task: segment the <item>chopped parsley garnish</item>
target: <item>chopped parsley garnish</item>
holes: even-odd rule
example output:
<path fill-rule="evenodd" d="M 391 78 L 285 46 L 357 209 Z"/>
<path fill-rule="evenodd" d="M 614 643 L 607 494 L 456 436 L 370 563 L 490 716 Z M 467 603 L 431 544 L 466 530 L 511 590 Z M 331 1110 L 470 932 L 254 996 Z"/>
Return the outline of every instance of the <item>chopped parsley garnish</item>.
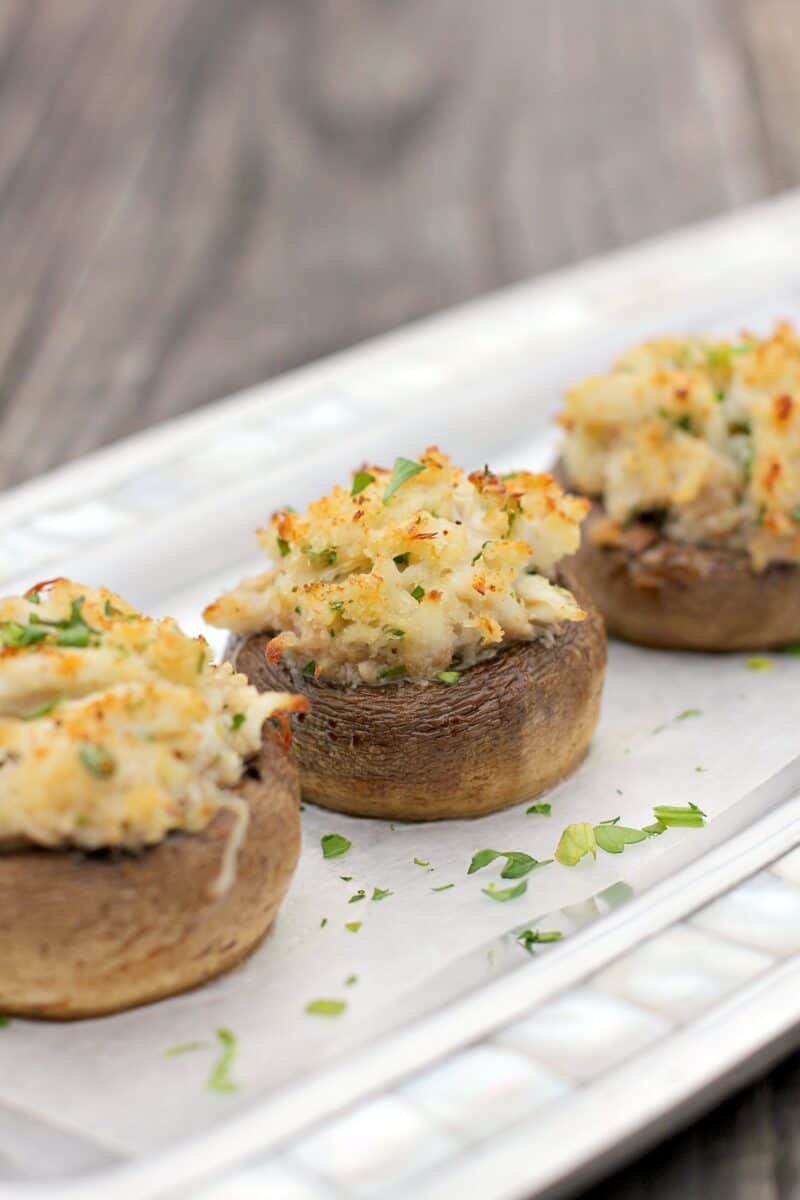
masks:
<path fill-rule="evenodd" d="M 230 728 L 232 732 L 238 731 L 245 722 L 246 716 L 244 713 L 238 712 L 232 715 Z"/>
<path fill-rule="evenodd" d="M 443 885 L 438 886 L 431 889 L 432 892 L 442 892 L 450 889 L 456 886 L 452 883 L 448 883 Z"/>
<path fill-rule="evenodd" d="M 314 677 L 315 675 L 317 665 L 315 660 L 309 660 L 302 669 L 303 676 L 308 677 Z"/>
<path fill-rule="evenodd" d="M 688 718 L 696 717 L 702 715 L 702 710 L 695 708 L 689 708 L 679 713 L 674 719 L 677 721 L 682 721 Z"/>
<path fill-rule="evenodd" d="M 99 631 L 88 625 L 81 614 L 85 598 L 81 596 L 72 601 L 70 609 L 70 615 L 68 619 L 60 622 L 46 622 L 59 630 L 56 639 L 56 645 L 63 647 L 85 647 L 89 645 L 93 635 L 98 635 Z M 32 622 L 35 617 L 31 617 Z"/>
<path fill-rule="evenodd" d="M 608 853 L 622 853 L 626 845 L 633 844 L 646 840 L 648 835 L 644 831 L 629 827 L 622 826 L 616 823 L 603 822 L 593 828 L 597 846 Z"/>
<path fill-rule="evenodd" d="M 425 594 L 425 589 L 418 585 L 412 589 L 411 594 L 412 597 L 419 602 L 424 598 Z"/>
<path fill-rule="evenodd" d="M 340 875 L 339 877 L 341 881 L 347 882 L 351 882 L 354 876 L 350 875 Z"/>
<path fill-rule="evenodd" d="M 220 1054 L 210 1073 L 207 1083 L 208 1088 L 213 1091 L 228 1093 L 237 1090 L 237 1086 L 230 1076 L 230 1072 L 237 1050 L 237 1039 L 229 1029 L 221 1028 L 216 1031 L 216 1035 L 220 1048 Z"/>
<path fill-rule="evenodd" d="M 320 921 L 320 928 L 324 928 L 327 924 L 328 922 L 328 918 L 323 916 Z"/>
<path fill-rule="evenodd" d="M 285 557 L 289 555 L 290 551 L 289 543 L 284 538 L 277 538 L 277 545 L 281 557 Z"/>
<path fill-rule="evenodd" d="M 533 814 L 548 816 L 551 816 L 551 804 L 548 802 L 541 802 L 539 803 L 534 803 L 526 809 L 526 815 Z"/>
<path fill-rule="evenodd" d="M 517 935 L 517 941 L 527 950 L 533 954 L 531 947 L 536 944 L 544 944 L 556 942 L 562 939 L 563 935 L 561 931 L 544 931 L 528 929 Z"/>
<path fill-rule="evenodd" d="M 389 635 L 395 638 L 401 638 L 405 636 L 405 630 L 398 628 L 388 628 L 386 631 Z"/>
<path fill-rule="evenodd" d="M 386 668 L 378 673 L 377 678 L 379 680 L 402 678 L 406 673 L 406 667 L 402 665 L 398 665 L 392 667 Z"/>
<path fill-rule="evenodd" d="M 327 859 L 339 857 L 345 854 L 351 847 L 352 842 L 342 835 L 335 833 L 332 833 L 321 836 L 321 845 L 323 857 Z"/>
<path fill-rule="evenodd" d="M 301 547 L 302 552 L 309 558 L 318 560 L 319 566 L 331 566 L 335 564 L 337 560 L 337 550 L 333 547 L 326 547 L 320 550 L 313 549 L 310 545 Z"/>
<path fill-rule="evenodd" d="M 418 866 L 428 868 L 430 864 L 429 860 L 423 860 L 414 856 L 413 863 Z"/>
<path fill-rule="evenodd" d="M 656 806 L 653 810 L 656 822 L 666 827 L 701 827 L 705 825 L 706 814 L 695 804 L 691 803 L 687 806 L 670 806 L 666 805 Z"/>
<path fill-rule="evenodd" d="M 447 670 L 436 673 L 436 679 L 442 683 L 451 686 L 457 683 L 460 678 L 460 672 L 455 670 Z"/>
<path fill-rule="evenodd" d="M 347 1007 L 347 1001 L 336 999 L 322 998 L 311 1001 L 306 1005 L 305 1010 L 306 1014 L 330 1017 L 335 1017 L 341 1015 Z"/>
<path fill-rule="evenodd" d="M 0 637 L 5 646 L 14 649 L 20 648 L 35 644 L 45 639 L 48 635 L 48 630 L 31 625 L 23 626 L 16 622 L 10 621 L 0 624 Z"/>
<path fill-rule="evenodd" d="M 8 1027 L 11 1023 L 11 1019 L 7 1016 L 3 1015 L 0 1015 L 0 1028 Z"/>
<path fill-rule="evenodd" d="M 116 761 L 109 751 L 100 745 L 89 743 L 83 743 L 78 750 L 78 756 L 83 766 L 94 776 L 101 779 L 107 779 L 113 774 L 116 768 Z"/>
<path fill-rule="evenodd" d="M 394 894 L 391 890 L 374 887 L 371 899 L 373 901 L 379 901 L 389 896 Z"/>
<path fill-rule="evenodd" d="M 424 466 L 412 460 L 401 457 L 396 457 L 391 477 L 383 496 L 383 503 L 387 504 L 398 488 L 424 470 Z"/>
<path fill-rule="evenodd" d="M 555 859 L 564 866 L 574 866 L 590 852 L 595 859 L 597 852 L 597 843 L 593 826 L 587 822 L 579 822 L 568 825 L 563 831 L 555 852 Z"/>
<path fill-rule="evenodd" d="M 800 656 L 800 642 L 796 642 L 783 647 L 780 651 L 780 653 L 792 656 Z"/>
<path fill-rule="evenodd" d="M 58 696 L 46 702 L 30 713 L 24 719 L 27 721 L 35 720 L 46 716 L 53 712 L 54 709 L 63 702 L 63 697 Z"/>
<path fill-rule="evenodd" d="M 747 659 L 745 665 L 750 669 L 756 671 L 766 671 L 771 670 L 774 666 L 774 661 L 768 658 L 759 656 L 752 656 Z"/>
<path fill-rule="evenodd" d="M 351 973 L 345 980 L 345 986 L 352 986 L 356 984 L 358 980 L 358 976 L 354 973 Z"/>
<path fill-rule="evenodd" d="M 209 1043 L 201 1041 L 192 1041 L 174 1045 L 166 1049 L 163 1053 L 163 1057 L 168 1058 L 177 1057 L 183 1054 L 206 1048 Z"/>
<path fill-rule="evenodd" d="M 360 494 L 370 483 L 374 482 L 375 477 L 371 473 L 364 471 L 358 471 L 354 477 L 350 495 L 355 496 Z"/>
<path fill-rule="evenodd" d="M 345 923 L 345 928 L 354 933 L 358 932 L 362 926 L 362 921 L 353 921 Z"/>
<path fill-rule="evenodd" d="M 361 901 L 365 899 L 366 893 L 364 889 L 359 889 L 359 891 L 350 897 L 348 903 L 352 903 Z"/>
<path fill-rule="evenodd" d="M 404 552 L 393 557 L 394 563 L 399 567 L 406 567 L 410 560 L 410 552 Z"/>
<path fill-rule="evenodd" d="M 344 607 L 344 601 L 340 600 L 329 601 L 329 606 L 332 611 L 337 612 L 341 612 Z"/>
<path fill-rule="evenodd" d="M 527 889 L 527 880 L 523 879 L 516 886 L 503 889 L 497 889 L 494 884 L 490 883 L 487 888 L 482 889 L 483 893 L 498 902 L 506 902 L 523 895 Z"/>
<path fill-rule="evenodd" d="M 514 851 L 498 851 L 490 849 L 485 849 L 475 853 L 472 859 L 467 873 L 472 874 L 488 865 L 499 858 L 504 858 L 506 862 L 500 878 L 511 879 L 521 878 L 537 868 L 549 864 L 552 860 L 537 860 L 524 852 Z"/>

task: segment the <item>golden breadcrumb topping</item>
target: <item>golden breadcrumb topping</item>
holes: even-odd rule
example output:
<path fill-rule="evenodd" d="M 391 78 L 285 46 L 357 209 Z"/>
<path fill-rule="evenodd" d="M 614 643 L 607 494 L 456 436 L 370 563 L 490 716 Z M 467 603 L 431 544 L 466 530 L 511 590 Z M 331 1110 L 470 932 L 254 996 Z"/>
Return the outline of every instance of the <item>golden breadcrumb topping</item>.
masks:
<path fill-rule="evenodd" d="M 136 848 L 161 841 L 171 830 L 201 831 L 221 807 L 234 807 L 229 796 L 243 774 L 245 760 L 259 749 L 263 722 L 272 714 L 295 705 L 295 698 L 272 693 L 261 695 L 228 665 L 214 666 L 204 639 L 187 637 L 172 619 L 154 620 L 143 616 L 114 593 L 60 579 L 36 587 L 23 596 L 0 598 L 0 845 L 25 841 L 49 847 L 74 846 L 89 849 L 114 846 Z"/>
<path fill-rule="evenodd" d="M 589 378 L 568 392 L 561 422 L 566 431 L 562 458 L 571 483 L 585 493 L 602 498 L 607 515 L 621 525 L 643 515 L 658 515 L 667 536 L 677 541 L 708 545 L 726 545 L 748 553 L 756 571 L 774 562 L 800 562 L 800 342 L 792 326 L 784 322 L 766 339 L 746 332 L 736 341 L 719 341 L 703 337 L 663 338 L 639 345 L 622 356 L 608 375 Z"/>
<path fill-rule="evenodd" d="M 563 621 L 580 621 L 584 615 L 571 593 L 555 583 L 557 562 L 577 549 L 587 502 L 567 495 L 550 476 L 517 472 L 499 478 L 487 469 L 467 475 L 434 447 L 415 460 L 397 459 L 393 470 L 371 465 L 355 473 L 351 487 L 337 487 L 301 514 L 282 509 L 257 536 L 272 564 L 263 575 L 245 580 L 206 609 L 207 622 L 239 633 L 274 632 L 268 654 L 276 659 L 283 655 L 302 673 L 336 683 L 378 683 L 399 679 L 433 679 L 444 672 L 452 682 L 453 668 L 466 667 L 506 643 L 555 635 Z"/>

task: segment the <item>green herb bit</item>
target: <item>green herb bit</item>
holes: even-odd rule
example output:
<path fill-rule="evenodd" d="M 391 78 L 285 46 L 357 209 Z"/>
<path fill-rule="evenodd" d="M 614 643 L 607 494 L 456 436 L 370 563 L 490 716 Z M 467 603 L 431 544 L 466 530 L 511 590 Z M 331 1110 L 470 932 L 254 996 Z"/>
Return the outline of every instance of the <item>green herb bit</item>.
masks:
<path fill-rule="evenodd" d="M 352 903 L 361 901 L 365 899 L 366 893 L 364 889 L 359 889 L 359 891 L 349 898 L 348 903 Z"/>
<path fill-rule="evenodd" d="M 435 887 L 430 890 L 433 892 L 442 892 L 450 889 L 455 886 L 452 882 L 446 884 Z"/>
<path fill-rule="evenodd" d="M 343 855 L 350 849 L 352 844 L 350 840 L 343 836 L 337 833 L 332 833 L 321 836 L 321 848 L 324 859 L 336 858 Z"/>
<path fill-rule="evenodd" d="M 555 859 L 564 866 L 574 866 L 589 853 L 596 859 L 597 851 L 597 843 L 593 826 L 587 822 L 572 823 L 564 829 L 561 836 L 555 852 Z"/>
<path fill-rule="evenodd" d="M 393 557 L 393 562 L 399 567 L 405 567 L 409 564 L 410 558 L 410 552 L 404 552 Z"/>
<path fill-rule="evenodd" d="M 412 589 L 411 594 L 412 598 L 413 598 L 419 602 L 424 598 L 425 594 L 425 589 L 418 585 Z"/>
<path fill-rule="evenodd" d="M 347 1008 L 347 1001 L 336 999 L 320 998 L 309 1002 L 304 1009 L 307 1014 L 328 1017 L 336 1017 L 341 1015 Z"/>
<path fill-rule="evenodd" d="M 353 933 L 357 933 L 362 926 L 362 921 L 353 921 L 345 923 L 345 928 Z"/>
<path fill-rule="evenodd" d="M 405 676 L 406 672 L 406 667 L 401 665 L 386 668 L 378 673 L 377 680 L 396 679 Z"/>
<path fill-rule="evenodd" d="M 696 804 L 691 803 L 687 806 L 656 806 L 653 810 L 656 821 L 667 827 L 701 827 L 705 825 L 706 815 Z"/>
<path fill-rule="evenodd" d="M 190 1041 L 172 1046 L 166 1049 L 163 1053 L 163 1057 L 168 1058 L 177 1057 L 187 1053 L 206 1048 L 208 1043 L 201 1041 Z"/>
<path fill-rule="evenodd" d="M 455 670 L 446 670 L 437 673 L 436 678 L 438 681 L 446 685 L 451 686 L 457 683 L 460 678 L 460 672 Z"/>
<path fill-rule="evenodd" d="M 327 924 L 328 922 L 328 918 L 326 917 L 322 917 L 320 921 L 320 928 L 324 928 Z"/>
<path fill-rule="evenodd" d="M 244 713 L 238 712 L 232 715 L 230 728 L 233 733 L 239 730 L 245 722 L 246 716 Z"/>
<path fill-rule="evenodd" d="M 345 980 L 345 986 L 352 986 L 356 984 L 358 980 L 358 976 L 354 973 L 350 973 Z"/>
<path fill-rule="evenodd" d="M 344 601 L 340 600 L 329 601 L 329 606 L 332 611 L 337 612 L 341 612 L 344 607 Z"/>
<path fill-rule="evenodd" d="M 317 665 L 315 660 L 309 660 L 302 669 L 302 673 L 304 677 L 315 677 Z"/>
<path fill-rule="evenodd" d="M 11 1019 L 7 1016 L 0 1014 L 0 1028 L 5 1028 L 11 1025 Z"/>
<path fill-rule="evenodd" d="M 527 929 L 518 935 L 516 940 L 527 950 L 533 954 L 531 947 L 536 944 L 544 944 L 556 942 L 562 939 L 563 935 L 561 931 L 544 931 Z"/>
<path fill-rule="evenodd" d="M 497 859 L 502 858 L 506 860 L 501 877 L 508 879 L 521 878 L 537 868 L 549 864 L 553 860 L 537 860 L 524 852 L 514 851 L 498 851 L 491 849 L 485 849 L 474 853 L 467 874 L 472 874 L 484 868 Z"/>
<path fill-rule="evenodd" d="M 391 636 L 397 639 L 405 637 L 405 630 L 398 628 L 387 628 L 386 632 Z"/>
<path fill-rule="evenodd" d="M 757 656 L 752 656 L 747 659 L 745 664 L 747 668 L 756 671 L 767 671 L 772 669 L 775 665 L 773 660 L 765 657 Z"/>
<path fill-rule="evenodd" d="M 58 696 L 43 704 L 23 718 L 27 721 L 35 720 L 46 716 L 53 712 L 55 708 L 59 706 L 63 701 L 63 697 Z"/>
<path fill-rule="evenodd" d="M 791 511 L 790 514 L 791 519 L 796 522 L 800 522 L 800 505 Z"/>
<path fill-rule="evenodd" d="M 401 457 L 396 457 L 391 477 L 383 496 L 383 503 L 387 504 L 398 488 L 421 472 L 425 470 L 424 466 L 412 460 Z"/>
<path fill-rule="evenodd" d="M 548 802 L 541 802 L 539 803 L 534 803 L 526 809 L 526 815 L 533 814 L 547 816 L 551 816 L 551 804 Z"/>
<path fill-rule="evenodd" d="M 208 1078 L 207 1085 L 210 1090 L 218 1092 L 229 1093 L 237 1090 L 237 1086 L 230 1076 L 230 1071 L 237 1052 L 237 1039 L 231 1031 L 225 1028 L 221 1028 L 216 1031 L 216 1035 L 220 1048 L 220 1054 Z"/>
<path fill-rule="evenodd" d="M 796 642 L 781 648 L 779 652 L 786 655 L 793 656 L 800 656 L 800 642 Z"/>
<path fill-rule="evenodd" d="M 340 875 L 340 880 L 347 882 L 351 882 L 354 876 L 350 875 Z"/>
<path fill-rule="evenodd" d="M 99 631 L 88 625 L 81 614 L 85 598 L 80 596 L 71 603 L 70 616 L 67 621 L 58 623 L 59 633 L 56 638 L 56 645 L 63 647 L 84 647 L 89 646 L 92 634 L 98 635 Z"/>
<path fill-rule="evenodd" d="M 107 779 L 113 774 L 116 768 L 116 761 L 109 751 L 99 744 L 83 743 L 78 749 L 78 756 L 83 766 L 94 776 L 101 779 Z"/>
<path fill-rule="evenodd" d="M 413 863 L 418 866 L 426 868 L 430 866 L 429 860 L 423 860 L 414 856 Z"/>
<path fill-rule="evenodd" d="M 594 827 L 594 833 L 597 846 L 604 851 L 615 854 L 622 853 L 626 845 L 638 843 L 647 839 L 647 834 L 641 830 L 620 825 L 615 823 L 602 823 Z"/>
<path fill-rule="evenodd" d="M 290 550 L 289 542 L 282 538 L 276 538 L 277 546 L 281 557 L 289 556 Z"/>
<path fill-rule="evenodd" d="M 682 711 L 673 719 L 676 721 L 681 721 L 702 715 L 702 710 L 695 708 L 690 708 Z"/>
<path fill-rule="evenodd" d="M 389 896 L 394 894 L 391 890 L 374 887 L 371 899 L 373 901 L 379 901 Z"/>
<path fill-rule="evenodd" d="M 499 902 L 506 902 L 516 898 L 524 894 L 527 889 L 527 880 L 523 879 L 514 887 L 502 889 L 497 889 L 494 884 L 489 884 L 487 888 L 482 889 L 482 893 Z"/>
<path fill-rule="evenodd" d="M 16 622 L 10 621 L 0 625 L 0 637 L 4 645 L 9 648 L 16 649 L 21 648 L 38 643 L 47 637 L 47 630 L 38 628 L 30 625 L 23 626 Z"/>
<path fill-rule="evenodd" d="M 374 482 L 375 477 L 371 473 L 364 471 L 360 471 L 355 474 L 351 490 L 351 496 L 355 497 L 361 493 L 370 483 Z"/>

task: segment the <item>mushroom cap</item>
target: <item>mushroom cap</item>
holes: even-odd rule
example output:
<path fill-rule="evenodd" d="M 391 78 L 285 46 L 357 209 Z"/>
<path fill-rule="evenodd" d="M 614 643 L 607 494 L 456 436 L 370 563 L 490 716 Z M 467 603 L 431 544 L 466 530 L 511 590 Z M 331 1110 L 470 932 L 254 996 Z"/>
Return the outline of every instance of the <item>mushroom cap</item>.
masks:
<path fill-rule="evenodd" d="M 122 852 L 83 853 L 78 851 L 27 847 L 0 853 L 0 1011 L 8 1014 L 64 1020 L 101 1015 L 140 1005 L 190 989 L 233 967 L 255 949 L 271 925 L 290 882 L 300 851 L 299 785 L 296 772 L 274 733 L 265 729 L 264 745 L 234 792 L 245 800 L 250 810 L 247 831 L 238 853 L 234 881 L 220 896 L 213 891 L 237 817 L 229 810 L 221 809 L 205 829 L 197 833 L 177 833 L 135 855 Z"/>
<path fill-rule="evenodd" d="M 230 639 L 228 656 L 259 690 L 290 690 L 304 693 L 311 701 L 311 713 L 296 719 L 291 752 L 299 769 L 304 797 L 318 805 L 349 814 L 400 820 L 427 820 L 484 815 L 535 797 L 568 775 L 584 756 L 598 719 L 607 650 L 602 620 L 583 589 L 565 572 L 560 581 L 572 590 L 587 616 L 582 622 L 567 622 L 554 642 L 515 642 L 467 669 L 453 686 L 435 680 L 349 687 L 318 682 L 284 662 L 270 663 L 265 652 L 271 633 Z"/>
<path fill-rule="evenodd" d="M 800 640 L 800 566 L 775 563 L 762 572 L 754 572 L 747 555 L 729 550 L 681 544 L 660 536 L 653 526 L 637 523 L 624 531 L 621 545 L 603 545 L 592 542 L 592 526 L 605 516 L 596 502 L 586 523 L 583 544 L 569 562 L 603 614 L 609 634 L 651 647 L 705 651 L 736 651 L 777 648 Z"/>

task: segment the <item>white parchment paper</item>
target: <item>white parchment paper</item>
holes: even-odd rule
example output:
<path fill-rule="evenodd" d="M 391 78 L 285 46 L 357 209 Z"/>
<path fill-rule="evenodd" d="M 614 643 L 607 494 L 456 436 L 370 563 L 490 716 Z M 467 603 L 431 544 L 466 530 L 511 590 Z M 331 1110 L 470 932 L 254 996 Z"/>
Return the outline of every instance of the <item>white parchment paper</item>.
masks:
<path fill-rule="evenodd" d="M 800 657 L 772 654 L 770 670 L 752 670 L 745 656 L 719 657 L 663 653 L 612 644 L 602 719 L 590 755 L 574 776 L 550 793 L 552 817 L 526 816 L 525 806 L 476 821 L 396 826 L 305 808 L 305 848 L 291 891 L 272 934 L 244 967 L 194 993 L 123 1015 L 65 1026 L 15 1021 L 0 1032 L 0 1098 L 126 1153 L 139 1154 L 229 1117 L 275 1087 L 355 1044 L 381 1009 L 398 1004 L 431 977 L 489 939 L 542 914 L 586 898 L 688 838 L 706 838 L 705 830 L 673 830 L 614 856 L 602 854 L 571 869 L 554 864 L 531 874 L 525 896 L 498 904 L 481 892 L 490 880 L 499 881 L 500 863 L 468 878 L 466 872 L 474 850 L 485 847 L 523 850 L 539 858 L 549 858 L 566 823 L 620 816 L 626 825 L 650 822 L 654 804 L 697 802 L 711 819 L 798 754 Z M 208 1091 L 205 1080 L 217 1054 L 213 1032 L 222 1025 L 234 1031 L 240 1048 L 232 1071 L 239 1090 L 227 1095 Z M 347 1011 L 335 1020 L 305 1015 L 305 1003 L 319 996 L 347 1000 Z M 320 835 L 339 832 L 353 841 L 344 857 L 323 860 Z M 174 1058 L 164 1058 L 166 1048 L 197 1039 L 207 1046 Z M 392 892 L 378 903 L 369 899 L 375 886 Z M 368 898 L 351 903 L 349 899 L 363 887 Z M 346 922 L 362 921 L 358 933 L 347 931 Z M 456 886 L 440 893 L 432 890 L 448 882 Z M 189 612 L 175 614 L 192 626 Z M 676 719 L 693 708 L 700 714 Z"/>

